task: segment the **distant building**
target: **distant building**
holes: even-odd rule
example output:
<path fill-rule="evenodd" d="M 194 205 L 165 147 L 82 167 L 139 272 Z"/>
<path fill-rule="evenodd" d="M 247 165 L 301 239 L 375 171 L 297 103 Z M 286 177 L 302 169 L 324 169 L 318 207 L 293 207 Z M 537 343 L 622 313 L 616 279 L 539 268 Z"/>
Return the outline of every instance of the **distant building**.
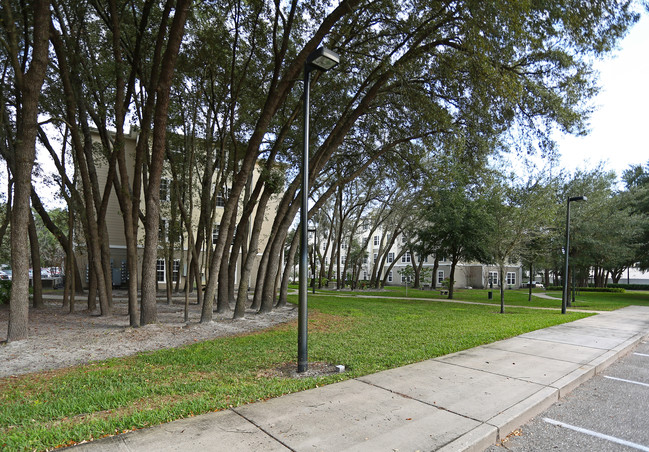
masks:
<path fill-rule="evenodd" d="M 383 257 L 383 274 L 379 276 L 382 281 L 386 274 L 385 285 L 402 285 L 406 283 L 406 276 L 402 275 L 401 271 L 410 265 L 418 265 L 423 258 L 422 268 L 433 269 L 435 256 L 416 256 L 407 251 L 402 253 L 403 247 L 407 245 L 406 240 L 401 236 L 396 239 L 392 247 L 387 252 L 381 247 L 381 243 L 385 244 L 384 238 L 381 231 L 375 231 L 372 237 L 367 242 L 366 256 L 361 267 L 359 278 L 359 282 L 368 281 L 371 277 L 375 266 L 381 264 L 379 254 Z M 491 281 L 495 289 L 504 283 L 505 288 L 519 288 L 523 286 L 522 275 L 523 271 L 520 263 L 513 262 L 506 266 L 503 281 L 499 281 L 499 269 L 497 265 L 487 265 L 475 262 L 459 262 L 456 266 L 454 278 L 456 288 L 488 288 Z M 436 274 L 428 276 L 421 284 L 431 286 L 431 278 L 435 279 L 436 287 L 440 287 L 443 281 L 451 276 L 451 260 L 444 256 L 440 256 Z M 347 251 L 343 245 L 341 252 L 341 262 L 345 262 Z M 367 238 L 362 228 L 358 235 L 363 243 Z M 325 258 L 325 262 L 327 266 L 331 265 L 331 250 Z M 320 252 L 324 252 L 324 247 L 320 245 Z M 350 280 L 351 275 L 347 274 L 346 281 Z M 337 280 L 335 266 L 333 274 Z M 390 264 L 394 264 L 390 270 Z"/>

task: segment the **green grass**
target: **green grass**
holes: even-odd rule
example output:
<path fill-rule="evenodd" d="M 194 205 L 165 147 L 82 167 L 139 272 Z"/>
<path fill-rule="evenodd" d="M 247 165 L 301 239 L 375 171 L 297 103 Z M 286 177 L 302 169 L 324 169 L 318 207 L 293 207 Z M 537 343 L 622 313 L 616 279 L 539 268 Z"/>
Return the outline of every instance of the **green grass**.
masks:
<path fill-rule="evenodd" d="M 310 298 L 309 361 L 346 365 L 348 373 L 316 378 L 291 379 L 279 376 L 273 369 L 295 362 L 297 337 L 295 323 L 250 335 L 217 339 L 177 349 L 164 350 L 100 362 L 80 367 L 18 377 L 0 379 L 0 450 L 41 450 L 149 426 L 201 413 L 223 409 L 423 360 L 521 334 L 525 332 L 581 318 L 588 314 L 573 313 L 563 316 L 558 312 L 511 308 L 502 316 L 494 306 L 440 303 L 423 300 L 319 296 Z"/>
<path fill-rule="evenodd" d="M 649 306 L 649 291 L 628 291 L 624 293 L 582 292 L 577 294 L 574 309 L 581 309 L 601 311 L 609 311 L 632 305 Z M 424 290 L 409 288 L 406 293 L 406 288 L 401 286 L 387 286 L 384 291 L 362 290 L 350 291 L 316 290 L 321 294 L 330 294 L 335 293 L 346 296 L 399 297 L 431 299 L 444 299 L 448 297 L 440 295 L 440 290 Z M 528 301 L 528 289 L 505 289 L 505 304 L 507 310 L 507 305 L 561 309 L 561 292 L 553 291 L 545 291 L 541 289 L 533 289 L 533 293 L 544 294 L 556 298 L 556 300 L 549 300 L 533 296 L 531 301 Z M 494 288 L 492 301 L 488 299 L 488 289 L 454 289 L 454 300 L 493 304 L 500 305 L 500 289 Z"/>

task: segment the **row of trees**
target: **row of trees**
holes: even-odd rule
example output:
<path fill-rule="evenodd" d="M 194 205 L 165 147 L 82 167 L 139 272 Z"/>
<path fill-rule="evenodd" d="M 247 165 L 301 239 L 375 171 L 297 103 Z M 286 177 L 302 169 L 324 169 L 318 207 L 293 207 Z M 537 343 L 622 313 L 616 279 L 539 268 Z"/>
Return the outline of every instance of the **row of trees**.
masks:
<path fill-rule="evenodd" d="M 246 299 L 248 277 L 243 277 L 237 294 L 232 283 L 237 260 L 241 257 L 245 276 L 252 268 L 259 244 L 257 232 L 272 194 L 282 193 L 277 210 L 270 219 L 273 231 L 259 263 L 253 304 L 261 313 L 284 301 L 286 283 L 280 257 L 299 206 L 299 161 L 301 138 L 301 74 L 308 55 L 324 43 L 342 55 L 342 64 L 324 77 L 315 76 L 312 85 L 314 129 L 317 133 L 308 170 L 314 183 L 312 217 L 332 198 L 343 213 L 350 204 L 341 190 L 369 172 L 384 173 L 389 188 L 378 194 L 362 191 L 367 198 L 396 196 L 420 162 L 442 160 L 450 154 L 468 167 L 482 167 L 488 156 L 512 145 L 503 136 L 515 129 L 522 152 L 537 147 L 549 152 L 551 130 L 582 133 L 589 109 L 586 101 L 597 91 L 590 62 L 611 50 L 638 16 L 631 3 L 608 0 L 586 3 L 568 0 L 548 4 L 511 1 L 492 3 L 471 0 L 423 2 L 343 0 L 339 4 L 221 0 L 194 3 L 190 0 L 97 0 L 7 2 L 2 11 L 0 150 L 10 174 L 11 224 L 29 224 L 31 203 L 71 259 L 74 237 L 87 244 L 90 266 L 90 308 L 98 297 L 100 314 L 111 314 L 112 298 L 106 218 L 109 197 L 118 197 L 125 233 L 129 275 L 129 307 L 131 326 L 156 322 L 156 261 L 159 255 L 160 193 L 165 166 L 172 176 L 172 216 L 181 231 L 194 279 L 200 278 L 199 255 L 207 253 L 207 282 L 200 321 L 211 321 L 213 309 L 226 309 L 236 297 L 238 316 Z M 49 219 L 31 180 L 37 139 L 57 169 L 57 185 L 78 230 L 57 228 Z M 8 340 L 18 340 L 27 335 L 27 230 L 13 227 L 11 233 L 13 276 Z M 213 211 L 219 193 L 227 194 L 215 246 L 204 247 L 217 220 Z M 139 137 L 132 164 L 124 149 L 128 123 L 137 125 Z M 145 230 L 141 271 L 138 267 L 138 230 Z M 100 164 L 109 170 L 107 182 L 100 185 L 96 170 Z M 253 185 L 252 172 L 261 158 L 263 176 Z M 199 224 L 192 224 L 193 208 L 200 210 Z M 386 211 L 386 222 L 401 224 Z M 173 144 L 169 132 L 183 137 Z M 93 142 L 94 132 L 100 136 L 100 147 Z"/>
<path fill-rule="evenodd" d="M 566 199 L 571 196 L 586 195 L 589 201 L 574 207 L 571 222 L 571 262 L 578 284 L 604 287 L 610 279 L 617 284 L 625 269 L 638 264 L 646 269 L 647 167 L 637 166 L 627 169 L 620 181 L 615 173 L 605 171 L 600 167 L 568 174 L 546 169 L 525 179 L 486 168 L 469 173 L 464 166 L 451 162 L 447 165 L 436 164 L 428 169 L 427 182 L 420 187 L 403 187 L 393 199 L 389 196 L 366 199 L 358 196 L 356 186 L 347 187 L 340 193 L 358 200 L 342 209 L 337 201 L 322 209 L 316 219 L 317 243 L 318 281 L 329 280 L 335 275 L 345 275 L 335 282 L 340 289 L 347 282 L 353 289 L 358 283 L 362 269 L 367 272 L 369 287 L 382 287 L 394 265 L 406 251 L 414 258 L 407 274 L 414 279 L 414 287 L 419 287 L 425 257 L 432 258 L 432 274 L 436 275 L 441 255 L 451 262 L 450 281 L 455 281 L 455 269 L 459 261 L 496 265 L 499 269 L 499 281 L 504 281 L 505 268 L 513 262 L 522 263 L 528 275 L 542 274 L 545 283 L 563 283 L 563 267 Z M 374 257 L 368 254 L 369 240 L 374 240 Z M 370 187 L 365 187 L 361 193 L 371 193 Z M 453 298 L 452 283 L 449 288 L 449 298 Z"/>

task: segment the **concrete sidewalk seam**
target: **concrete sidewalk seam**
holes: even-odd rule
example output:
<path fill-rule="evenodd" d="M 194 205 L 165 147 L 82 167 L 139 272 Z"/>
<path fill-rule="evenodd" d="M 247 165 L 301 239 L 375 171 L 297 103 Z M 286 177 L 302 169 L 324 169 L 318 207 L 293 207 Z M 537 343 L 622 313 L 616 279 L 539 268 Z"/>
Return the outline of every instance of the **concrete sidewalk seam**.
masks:
<path fill-rule="evenodd" d="M 252 425 L 260 431 L 278 443 L 285 447 L 292 452 L 297 452 L 292 448 L 272 434 L 252 420 L 237 411 L 236 408 L 231 408 L 228 410 L 233 412 Z"/>
<path fill-rule="evenodd" d="M 479 419 L 471 417 L 436 404 L 437 403 L 431 403 L 390 389 L 370 382 L 354 378 L 353 380 L 357 381 L 398 396 L 407 399 L 420 403 L 426 406 L 441 410 L 475 422 L 483 423 L 483 421 Z"/>

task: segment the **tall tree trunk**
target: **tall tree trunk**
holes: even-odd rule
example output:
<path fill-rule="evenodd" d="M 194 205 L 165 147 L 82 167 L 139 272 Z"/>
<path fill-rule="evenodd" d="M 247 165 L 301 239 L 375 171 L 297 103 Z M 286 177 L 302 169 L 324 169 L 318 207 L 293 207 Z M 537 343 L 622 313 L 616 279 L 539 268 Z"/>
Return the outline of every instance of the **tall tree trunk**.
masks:
<path fill-rule="evenodd" d="M 25 251 L 28 246 L 28 230 L 17 225 L 28 225 L 30 213 L 31 174 L 35 158 L 35 147 L 38 117 L 38 101 L 48 62 L 49 0 L 34 0 L 33 15 L 34 20 L 32 58 L 30 66 L 24 76 L 21 66 L 14 66 L 17 87 L 22 97 L 22 104 L 18 116 L 13 172 L 14 180 L 14 202 L 12 209 L 11 249 L 13 273 L 7 341 L 15 341 L 25 339 L 28 335 L 29 289 L 29 258 Z M 11 51 L 17 65 L 19 49 L 14 47 Z M 18 27 L 13 23 L 4 23 L 5 27 Z"/>
<path fill-rule="evenodd" d="M 38 237 L 33 216 L 34 215 L 30 212 L 29 218 L 28 231 L 29 238 L 33 272 L 33 308 L 43 308 L 44 306 L 42 291 L 41 264 Z"/>
<path fill-rule="evenodd" d="M 158 236 L 160 205 L 160 187 L 166 144 L 166 131 L 170 98 L 170 91 L 175 65 L 184 31 L 184 27 L 191 0 L 178 0 L 169 34 L 168 44 L 162 62 L 159 79 L 156 89 L 156 102 L 154 119 L 153 140 L 149 170 L 148 185 L 145 198 L 146 211 L 145 232 L 145 243 L 142 261 L 141 312 L 140 324 L 145 325 L 157 322 L 156 294 L 157 278 L 156 264 L 157 258 Z"/>

